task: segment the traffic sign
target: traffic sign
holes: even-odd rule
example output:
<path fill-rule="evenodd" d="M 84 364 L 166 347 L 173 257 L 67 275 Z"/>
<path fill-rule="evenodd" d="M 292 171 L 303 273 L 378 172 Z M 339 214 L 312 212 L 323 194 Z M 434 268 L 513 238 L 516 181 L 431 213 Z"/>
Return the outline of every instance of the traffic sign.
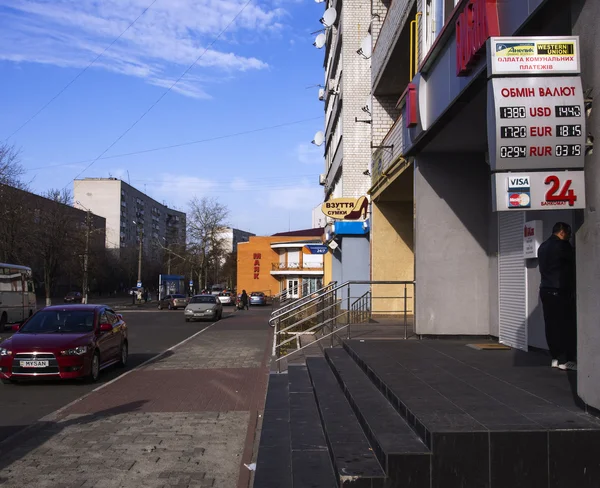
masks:
<path fill-rule="evenodd" d="M 137 288 L 141 288 L 142 286 L 142 281 L 138 281 L 137 284 Z"/>

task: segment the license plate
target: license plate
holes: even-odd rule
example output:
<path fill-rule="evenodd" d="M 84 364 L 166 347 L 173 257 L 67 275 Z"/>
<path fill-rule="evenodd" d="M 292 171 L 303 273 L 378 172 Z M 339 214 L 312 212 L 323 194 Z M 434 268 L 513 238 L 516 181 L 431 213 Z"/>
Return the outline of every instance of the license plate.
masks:
<path fill-rule="evenodd" d="M 46 367 L 50 366 L 48 361 L 38 360 L 31 360 L 29 361 L 20 361 L 20 366 L 26 368 L 37 368 Z"/>

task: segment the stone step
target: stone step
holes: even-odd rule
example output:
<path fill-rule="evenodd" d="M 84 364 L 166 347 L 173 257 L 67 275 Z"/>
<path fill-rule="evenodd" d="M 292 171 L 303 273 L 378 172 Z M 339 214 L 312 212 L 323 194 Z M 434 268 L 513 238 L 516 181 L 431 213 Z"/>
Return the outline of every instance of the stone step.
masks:
<path fill-rule="evenodd" d="M 254 483 L 254 488 L 293 488 L 292 477 L 292 465 L 289 392 L 288 374 L 270 374 L 264 411 Z"/>
<path fill-rule="evenodd" d="M 367 488 L 384 488 L 385 474 L 372 449 L 352 409 L 340 387 L 326 359 L 314 357 L 309 357 L 306 362 L 314 390 L 323 427 L 332 458 L 337 480 L 340 487 Z"/>
<path fill-rule="evenodd" d="M 336 480 L 312 386 L 306 366 L 302 365 L 290 365 L 288 369 L 290 409 L 290 420 L 293 488 L 333 488 L 337 486 Z"/>
<path fill-rule="evenodd" d="M 354 361 L 344 349 L 328 349 L 325 353 L 327 359 L 359 421 L 368 439 L 387 475 L 396 486 L 411 488 L 430 488 L 430 475 L 431 453 L 422 441 Z"/>

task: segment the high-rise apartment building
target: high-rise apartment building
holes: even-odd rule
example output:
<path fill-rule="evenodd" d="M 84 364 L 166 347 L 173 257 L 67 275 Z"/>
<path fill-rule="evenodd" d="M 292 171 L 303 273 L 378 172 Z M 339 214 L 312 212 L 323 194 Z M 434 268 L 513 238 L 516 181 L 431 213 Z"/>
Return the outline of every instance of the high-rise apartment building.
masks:
<path fill-rule="evenodd" d="M 143 249 L 148 253 L 175 245 L 184 245 L 186 238 L 186 213 L 168 208 L 130 185 L 116 178 L 87 178 L 74 181 L 74 199 L 76 207 L 90 210 L 106 219 L 106 247 L 110 249 L 117 249 L 138 246 L 140 232 L 143 237 Z"/>
<path fill-rule="evenodd" d="M 223 249 L 227 253 L 237 251 L 237 244 L 244 242 L 248 242 L 250 237 L 256 235 L 249 232 L 233 228 L 227 227 L 220 233 L 220 237 Z"/>

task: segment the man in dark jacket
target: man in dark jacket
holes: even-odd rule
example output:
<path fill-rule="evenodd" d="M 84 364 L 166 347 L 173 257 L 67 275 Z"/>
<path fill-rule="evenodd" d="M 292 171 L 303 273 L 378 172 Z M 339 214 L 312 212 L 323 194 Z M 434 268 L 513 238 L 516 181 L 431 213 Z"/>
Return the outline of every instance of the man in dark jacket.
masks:
<path fill-rule="evenodd" d="M 241 297 L 242 309 L 244 309 L 248 310 L 249 308 L 249 298 L 245 289 L 244 291 L 243 289 Z"/>
<path fill-rule="evenodd" d="M 571 227 L 563 222 L 559 222 L 554 225 L 551 237 L 540 245 L 538 252 L 539 268 L 541 275 L 540 293 L 545 323 L 546 337 L 552 360 L 552 367 L 557 367 L 563 370 L 576 370 L 576 309 L 575 286 L 575 255 L 574 250 L 569 241 L 571 237 Z"/>

